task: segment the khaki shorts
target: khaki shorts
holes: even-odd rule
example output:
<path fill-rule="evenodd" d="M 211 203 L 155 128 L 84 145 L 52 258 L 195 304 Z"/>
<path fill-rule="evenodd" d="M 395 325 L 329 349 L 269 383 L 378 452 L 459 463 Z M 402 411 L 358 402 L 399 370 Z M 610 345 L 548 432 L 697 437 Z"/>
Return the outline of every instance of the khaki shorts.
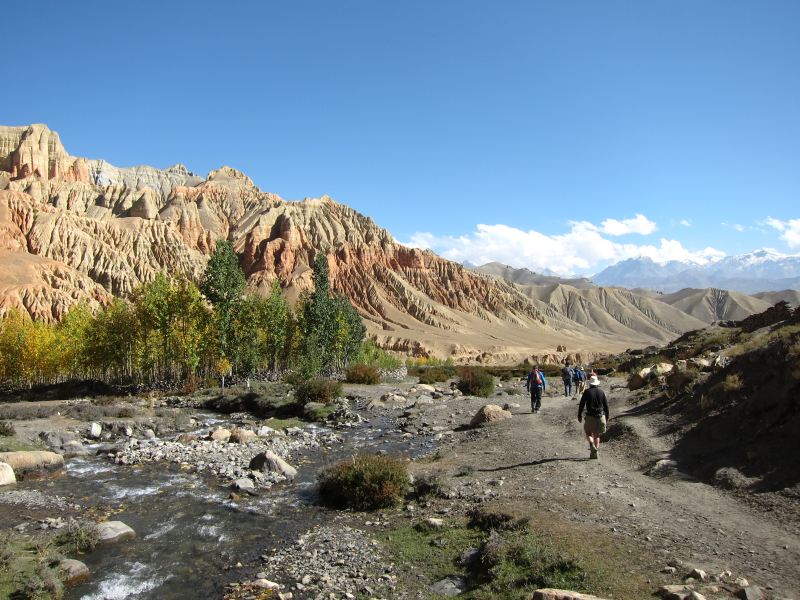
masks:
<path fill-rule="evenodd" d="M 586 415 L 584 418 L 584 430 L 587 435 L 599 435 L 606 432 L 606 417 L 603 415 L 599 417 Z"/>

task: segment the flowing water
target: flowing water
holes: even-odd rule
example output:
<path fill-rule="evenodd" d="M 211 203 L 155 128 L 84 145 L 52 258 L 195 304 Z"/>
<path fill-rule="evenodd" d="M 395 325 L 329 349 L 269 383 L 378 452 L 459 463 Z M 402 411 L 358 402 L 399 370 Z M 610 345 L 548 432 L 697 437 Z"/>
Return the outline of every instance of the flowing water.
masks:
<path fill-rule="evenodd" d="M 257 566 L 259 556 L 274 547 L 291 543 L 303 532 L 329 518 L 329 512 L 315 503 L 315 476 L 321 467 L 359 451 L 373 452 L 379 449 L 411 456 L 430 450 L 432 441 L 405 441 L 386 419 L 374 419 L 370 422 L 337 432 L 345 441 L 334 448 L 314 448 L 293 461 L 299 472 L 295 482 L 279 484 L 255 497 L 237 501 L 228 500 L 230 488 L 207 477 L 162 464 L 133 467 L 113 465 L 106 457 L 75 458 L 69 461 L 60 477 L 22 482 L 20 486 L 70 498 L 84 506 L 112 506 L 118 509 L 108 520 L 122 520 L 136 531 L 137 539 L 102 548 L 81 558 L 93 573 L 90 581 L 68 591 L 67 600 L 221 598 L 226 583 L 253 576 L 257 569 L 227 570 L 238 562 Z"/>

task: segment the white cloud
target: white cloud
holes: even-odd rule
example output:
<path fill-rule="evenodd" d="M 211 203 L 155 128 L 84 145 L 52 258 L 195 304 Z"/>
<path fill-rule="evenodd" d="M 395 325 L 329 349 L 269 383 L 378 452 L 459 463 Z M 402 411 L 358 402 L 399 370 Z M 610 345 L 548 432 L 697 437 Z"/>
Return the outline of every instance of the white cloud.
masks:
<path fill-rule="evenodd" d="M 765 220 L 765 224 L 780 232 L 780 239 L 786 242 L 789 247 L 793 249 L 800 248 L 800 219 L 791 219 L 787 221 L 783 221 L 770 217 Z"/>
<path fill-rule="evenodd" d="M 711 247 L 698 251 L 689 251 L 677 240 L 661 239 L 658 246 L 650 245 L 621 244 L 603 237 L 603 230 L 588 222 L 571 222 L 569 232 L 557 235 L 547 235 L 534 230 L 526 231 L 501 224 L 490 225 L 478 224 L 474 233 L 458 236 L 437 236 L 428 232 L 421 232 L 413 235 L 408 245 L 417 247 L 430 248 L 446 258 L 459 262 L 469 261 L 478 265 L 496 261 L 516 267 L 526 267 L 539 272 L 547 269 L 563 275 L 590 274 L 621 260 L 645 256 L 662 264 L 672 260 L 688 261 L 703 264 L 717 260 L 726 254 Z"/>
<path fill-rule="evenodd" d="M 656 224 L 648 219 L 643 214 L 637 214 L 634 218 L 619 220 L 609 218 L 602 221 L 600 230 L 607 235 L 618 236 L 629 234 L 649 235 L 657 229 Z"/>
<path fill-rule="evenodd" d="M 691 227 L 692 225 L 691 221 L 688 220 L 688 219 L 684 219 L 680 221 L 679 224 L 685 227 Z"/>
<path fill-rule="evenodd" d="M 723 222 L 721 223 L 724 227 L 728 227 L 738 232 L 744 232 L 750 228 L 741 224 L 735 223 L 731 223 Z"/>

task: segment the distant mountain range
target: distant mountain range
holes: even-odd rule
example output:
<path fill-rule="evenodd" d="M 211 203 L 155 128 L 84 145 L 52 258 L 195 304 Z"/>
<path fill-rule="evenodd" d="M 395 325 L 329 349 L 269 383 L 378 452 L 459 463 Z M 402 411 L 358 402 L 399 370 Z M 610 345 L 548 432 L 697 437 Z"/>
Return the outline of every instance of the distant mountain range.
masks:
<path fill-rule="evenodd" d="M 703 265 L 678 261 L 661 264 L 644 257 L 622 261 L 605 269 L 590 279 L 599 286 L 618 286 L 632 289 L 641 288 L 669 293 L 688 288 L 713 288 L 730 290 L 749 294 L 772 291 L 800 289 L 800 255 L 786 255 L 765 248 L 750 253 L 728 257 Z"/>

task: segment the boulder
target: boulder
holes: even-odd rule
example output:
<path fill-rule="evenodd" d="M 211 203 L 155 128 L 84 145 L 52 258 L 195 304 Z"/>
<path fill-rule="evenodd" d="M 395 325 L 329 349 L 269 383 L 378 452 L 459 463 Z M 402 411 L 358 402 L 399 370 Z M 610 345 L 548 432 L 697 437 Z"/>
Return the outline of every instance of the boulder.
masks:
<path fill-rule="evenodd" d="M 434 386 L 427 384 L 418 384 L 416 387 L 418 390 L 430 393 L 432 393 L 436 391 Z"/>
<path fill-rule="evenodd" d="M 663 585 L 655 594 L 666 600 L 685 600 L 690 597 L 693 590 L 689 585 L 675 584 L 677 585 Z"/>
<path fill-rule="evenodd" d="M 280 457 L 271 451 L 267 450 L 258 454 L 250 461 L 249 468 L 256 471 L 279 473 L 288 479 L 293 480 L 297 474 L 297 470 Z"/>
<path fill-rule="evenodd" d="M 254 482 L 250 478 L 244 477 L 245 478 L 240 478 L 234 481 L 232 485 L 233 488 L 251 495 L 257 495 Z"/>
<path fill-rule="evenodd" d="M 62 579 L 65 585 L 70 586 L 78 585 L 89 579 L 90 575 L 90 572 L 87 566 L 81 561 L 73 559 L 62 559 L 58 564 L 58 570 L 61 571 Z"/>
<path fill-rule="evenodd" d="M 529 600 L 604 600 L 596 596 L 567 590 L 550 588 L 544 588 L 535 591 Z"/>
<path fill-rule="evenodd" d="M 85 456 L 91 453 L 89 451 L 78 439 L 73 441 L 69 441 L 64 443 L 61 449 L 61 453 L 67 458 L 79 456 Z"/>
<path fill-rule="evenodd" d="M 103 545 L 116 543 L 133 539 L 136 537 L 136 533 L 131 527 L 120 521 L 106 521 L 98 524 L 96 529 L 98 536 L 98 544 Z"/>
<path fill-rule="evenodd" d="M 17 451 L 13 452 L 0 452 L 0 461 L 8 464 L 16 473 L 27 471 L 39 470 L 46 468 L 57 468 L 62 466 L 64 462 L 63 455 L 57 453 L 46 451 Z"/>
<path fill-rule="evenodd" d="M 513 409 L 517 409 L 520 408 L 520 404 L 516 403 L 505 403 L 503 407 L 503 410 L 509 411 Z"/>
<path fill-rule="evenodd" d="M 144 430 L 143 434 L 146 439 L 155 439 L 156 435 L 153 429 L 149 428 Z"/>
<path fill-rule="evenodd" d="M 7 485 L 11 484 L 16 482 L 16 478 L 13 470 L 11 466 L 4 462 L 0 462 L 0 486 Z"/>
<path fill-rule="evenodd" d="M 631 375 L 628 381 L 628 390 L 634 391 L 643 388 L 647 383 L 648 379 L 644 378 L 640 373 L 635 373 Z"/>
<path fill-rule="evenodd" d="M 210 434 L 209 439 L 214 441 L 225 442 L 229 442 L 231 435 L 231 431 L 225 428 L 219 427 Z"/>
<path fill-rule="evenodd" d="M 88 436 L 95 439 L 99 438 L 102 432 L 102 426 L 96 422 L 92 422 L 89 427 Z"/>
<path fill-rule="evenodd" d="M 407 398 L 399 394 L 393 393 L 387 393 L 382 395 L 380 399 L 383 402 L 390 405 L 396 405 L 405 406 L 408 402 Z"/>
<path fill-rule="evenodd" d="M 245 444 L 253 441 L 257 438 L 257 434 L 253 431 L 245 429 L 239 429 L 237 428 L 231 432 L 230 439 L 229 441 L 233 443 Z"/>
<path fill-rule="evenodd" d="M 762 590 L 758 586 L 752 585 L 740 589 L 737 593 L 737 597 L 743 600 L 763 600 L 765 596 Z"/>
<path fill-rule="evenodd" d="M 60 453 L 63 453 L 64 447 L 67 444 L 74 442 L 80 443 L 78 434 L 68 431 L 44 431 L 39 434 L 39 437 L 50 450 Z"/>
<path fill-rule="evenodd" d="M 467 589 L 467 583 L 465 579 L 459 576 L 450 576 L 436 582 L 430 586 L 430 590 L 433 594 L 448 597 L 454 597 L 459 595 Z"/>
<path fill-rule="evenodd" d="M 673 370 L 674 366 L 670 363 L 658 363 L 651 367 L 651 376 L 656 376 L 656 377 L 668 374 Z"/>
<path fill-rule="evenodd" d="M 489 404 L 481 407 L 472 419 L 469 426 L 475 427 L 489 425 L 508 419 L 512 418 L 512 414 L 509 412 L 496 405 Z"/>

